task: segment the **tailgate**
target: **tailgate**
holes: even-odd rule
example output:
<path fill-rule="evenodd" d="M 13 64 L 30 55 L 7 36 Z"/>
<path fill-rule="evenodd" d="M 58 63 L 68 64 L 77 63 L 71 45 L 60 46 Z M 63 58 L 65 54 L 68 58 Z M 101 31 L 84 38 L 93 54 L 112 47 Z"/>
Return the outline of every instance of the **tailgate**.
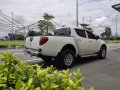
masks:
<path fill-rule="evenodd" d="M 41 37 L 39 36 L 36 36 L 32 37 L 27 37 L 26 39 L 26 43 L 25 44 L 26 48 L 34 49 L 38 49 L 39 45 L 39 42 Z"/>

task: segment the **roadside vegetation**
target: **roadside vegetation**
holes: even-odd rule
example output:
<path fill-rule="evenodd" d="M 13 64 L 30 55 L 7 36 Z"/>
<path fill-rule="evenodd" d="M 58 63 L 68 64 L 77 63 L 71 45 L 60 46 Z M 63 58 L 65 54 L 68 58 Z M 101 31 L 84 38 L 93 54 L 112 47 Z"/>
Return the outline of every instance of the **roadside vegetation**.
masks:
<path fill-rule="evenodd" d="M 115 43 L 120 43 L 120 40 L 105 40 L 105 42 L 110 44 Z"/>
<path fill-rule="evenodd" d="M 16 46 L 20 47 L 24 47 L 24 41 L 22 40 L 18 40 L 20 41 L 0 41 L 0 48 L 15 48 Z"/>
<path fill-rule="evenodd" d="M 85 89 L 81 84 L 84 78 L 81 74 L 79 70 L 72 72 L 74 73 L 69 73 L 69 70 L 65 70 L 59 71 L 54 69 L 53 66 L 48 67 L 44 69 L 39 65 L 38 64 L 34 65 L 28 65 L 24 62 L 19 60 L 18 58 L 14 56 L 10 53 L 4 52 L 5 53 L 0 53 L 0 61 L 2 61 L 2 63 L 0 65 L 0 90 L 93 90 L 93 87 L 92 87 L 89 89 Z"/>
<path fill-rule="evenodd" d="M 103 31 L 101 34 L 101 39 L 105 40 L 105 42 L 110 44 L 115 43 L 120 43 L 120 37 L 118 36 L 112 36 L 112 31 L 110 27 L 105 27 L 104 33 Z"/>
<path fill-rule="evenodd" d="M 39 20 L 38 22 L 38 26 L 41 31 L 41 34 L 48 35 L 50 32 L 51 31 L 55 30 L 55 26 L 52 21 L 55 17 L 54 16 L 47 13 L 44 13 L 43 18 L 43 20 Z"/>

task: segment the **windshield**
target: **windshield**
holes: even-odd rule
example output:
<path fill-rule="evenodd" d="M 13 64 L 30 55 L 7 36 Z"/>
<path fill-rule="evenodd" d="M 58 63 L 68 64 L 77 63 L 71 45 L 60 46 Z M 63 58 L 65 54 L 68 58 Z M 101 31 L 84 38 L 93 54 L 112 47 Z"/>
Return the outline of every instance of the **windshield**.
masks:
<path fill-rule="evenodd" d="M 55 30 L 54 35 L 57 36 L 70 36 L 71 32 L 70 33 L 70 28 L 63 28 Z"/>

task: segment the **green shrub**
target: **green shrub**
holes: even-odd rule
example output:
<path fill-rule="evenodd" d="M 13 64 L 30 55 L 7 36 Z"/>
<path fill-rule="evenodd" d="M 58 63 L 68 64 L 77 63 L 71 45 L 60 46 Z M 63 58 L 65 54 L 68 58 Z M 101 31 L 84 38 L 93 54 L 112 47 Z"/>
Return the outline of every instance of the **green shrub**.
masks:
<path fill-rule="evenodd" d="M 21 61 L 16 57 L 9 53 L 5 52 L 4 53 L 0 53 L 0 60 L 3 62 L 0 65 L 0 90 L 86 90 L 85 88 L 81 86 L 81 83 L 84 78 L 80 73 L 80 71 L 79 70 L 74 72 L 75 73 L 69 73 L 69 70 L 64 71 L 66 70 L 59 71 L 54 69 L 53 66 L 47 67 L 46 69 L 42 69 L 41 66 L 37 65 L 28 65 L 25 63 Z M 93 90 L 93 88 L 92 88 L 88 90 Z"/>
<path fill-rule="evenodd" d="M 8 48 L 8 45 L 0 45 L 0 48 Z"/>

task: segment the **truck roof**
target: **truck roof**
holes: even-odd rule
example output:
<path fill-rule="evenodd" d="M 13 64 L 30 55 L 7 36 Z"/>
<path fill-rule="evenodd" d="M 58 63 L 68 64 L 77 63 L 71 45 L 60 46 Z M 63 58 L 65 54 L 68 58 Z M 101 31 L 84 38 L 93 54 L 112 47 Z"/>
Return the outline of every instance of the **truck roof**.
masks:
<path fill-rule="evenodd" d="M 86 28 L 78 27 L 63 27 L 66 28 L 78 29 L 89 31 L 91 30 L 84 29 Z"/>

